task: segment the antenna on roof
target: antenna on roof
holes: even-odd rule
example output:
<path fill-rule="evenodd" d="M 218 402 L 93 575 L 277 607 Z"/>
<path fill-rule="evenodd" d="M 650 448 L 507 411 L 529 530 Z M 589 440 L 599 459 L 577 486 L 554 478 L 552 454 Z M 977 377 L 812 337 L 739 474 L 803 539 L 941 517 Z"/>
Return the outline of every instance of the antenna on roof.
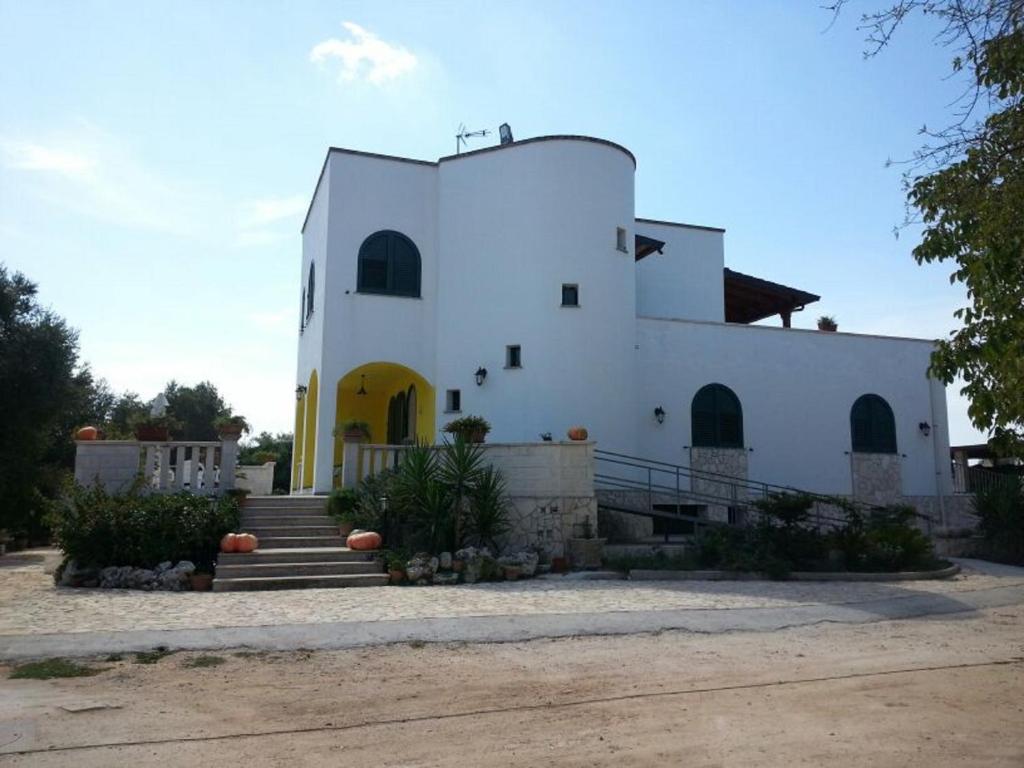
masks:
<path fill-rule="evenodd" d="M 459 132 L 456 136 L 457 146 L 456 154 L 460 153 L 463 146 L 467 144 L 467 139 L 473 137 L 484 137 L 490 134 L 489 129 L 484 129 L 476 131 L 467 131 L 465 124 L 460 124 L 459 128 Z"/>

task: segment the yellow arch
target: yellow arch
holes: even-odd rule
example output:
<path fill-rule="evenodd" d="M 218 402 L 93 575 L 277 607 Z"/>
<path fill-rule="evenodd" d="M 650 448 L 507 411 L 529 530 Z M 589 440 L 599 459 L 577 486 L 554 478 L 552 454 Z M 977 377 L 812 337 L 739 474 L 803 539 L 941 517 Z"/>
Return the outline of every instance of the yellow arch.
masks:
<path fill-rule="evenodd" d="M 414 439 L 434 443 L 436 430 L 435 407 L 436 401 L 434 388 L 425 378 L 414 370 L 396 363 L 384 362 L 374 362 L 357 367 L 346 374 L 337 382 L 335 426 L 339 427 L 350 420 L 367 422 L 370 428 L 370 442 L 380 444 L 388 443 L 388 411 L 391 398 L 409 391 L 410 387 L 416 387 L 415 432 Z M 342 430 L 336 427 L 334 445 L 334 466 L 340 468 L 343 452 Z M 359 394 L 360 388 L 365 389 L 365 394 Z"/>
<path fill-rule="evenodd" d="M 299 490 L 301 486 L 300 470 L 302 455 L 304 448 L 304 423 L 305 395 L 304 393 L 297 398 L 296 407 L 294 433 L 292 463 L 292 479 L 291 486 L 293 490 Z"/>
<path fill-rule="evenodd" d="M 316 446 L 318 399 L 318 377 L 315 368 L 310 375 L 306 398 L 303 458 L 303 470 L 302 485 L 303 489 L 313 487 Z"/>

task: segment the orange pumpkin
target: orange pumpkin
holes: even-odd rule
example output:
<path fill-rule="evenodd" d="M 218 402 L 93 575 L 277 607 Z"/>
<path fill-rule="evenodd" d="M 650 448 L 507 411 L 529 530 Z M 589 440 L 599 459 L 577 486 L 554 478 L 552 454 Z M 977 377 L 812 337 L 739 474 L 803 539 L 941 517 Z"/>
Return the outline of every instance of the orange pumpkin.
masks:
<path fill-rule="evenodd" d="M 570 440 L 577 441 L 584 441 L 588 439 L 588 432 L 586 428 L 581 426 L 574 426 L 569 429 L 567 433 Z"/>
<path fill-rule="evenodd" d="M 255 535 L 247 533 L 243 533 L 237 535 L 236 542 L 236 551 L 242 553 L 250 553 L 257 549 L 258 545 L 258 540 Z"/>
<path fill-rule="evenodd" d="M 238 537 L 237 534 L 232 533 L 228 533 L 221 539 L 220 546 L 221 552 L 230 553 L 237 551 L 237 541 Z"/>
<path fill-rule="evenodd" d="M 77 430 L 75 434 L 75 439 L 82 441 L 90 441 L 97 440 L 99 436 L 99 431 L 96 427 L 90 426 L 86 426 Z"/>
<path fill-rule="evenodd" d="M 349 535 L 346 540 L 348 548 L 355 550 L 375 550 L 380 548 L 382 541 L 381 534 L 374 532 L 366 531 L 364 532 L 354 533 Z"/>

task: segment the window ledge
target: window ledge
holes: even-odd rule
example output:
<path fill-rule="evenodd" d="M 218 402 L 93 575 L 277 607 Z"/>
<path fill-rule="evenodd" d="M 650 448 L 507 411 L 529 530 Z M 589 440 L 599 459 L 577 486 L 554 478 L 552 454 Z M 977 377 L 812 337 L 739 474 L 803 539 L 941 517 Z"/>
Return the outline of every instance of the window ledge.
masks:
<path fill-rule="evenodd" d="M 562 304 L 561 303 L 560 308 L 575 309 L 579 309 L 583 305 L 577 304 Z"/>
<path fill-rule="evenodd" d="M 503 370 L 522 370 L 523 366 L 519 365 L 521 366 L 503 366 Z"/>
<path fill-rule="evenodd" d="M 463 412 L 460 410 L 446 410 L 442 412 L 447 415 L 450 414 L 460 414 Z"/>
<path fill-rule="evenodd" d="M 405 299 L 422 300 L 422 296 L 415 296 L 399 294 L 385 293 L 381 292 L 363 291 L 356 290 L 352 294 L 359 296 L 370 296 L 386 298 Z"/>

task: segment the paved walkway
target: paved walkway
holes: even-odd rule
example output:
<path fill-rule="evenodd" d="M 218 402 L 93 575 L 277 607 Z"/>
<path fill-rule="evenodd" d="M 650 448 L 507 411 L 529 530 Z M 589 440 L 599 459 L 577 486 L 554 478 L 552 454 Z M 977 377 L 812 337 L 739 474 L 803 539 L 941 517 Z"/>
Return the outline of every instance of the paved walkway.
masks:
<path fill-rule="evenodd" d="M 46 571 L 54 553 L 38 551 L 0 558 L 0 658 L 97 653 L 165 645 L 184 648 L 250 646 L 275 649 L 352 646 L 411 640 L 507 640 L 554 636 L 655 631 L 672 628 L 714 632 L 738 629 L 766 629 L 825 621 L 855 622 L 957 612 L 1024 602 L 1024 569 L 963 560 L 964 573 L 950 580 L 889 583 L 659 582 L 540 580 L 442 588 L 385 587 L 342 590 L 305 590 L 255 593 L 149 593 L 115 590 L 56 589 Z"/>

